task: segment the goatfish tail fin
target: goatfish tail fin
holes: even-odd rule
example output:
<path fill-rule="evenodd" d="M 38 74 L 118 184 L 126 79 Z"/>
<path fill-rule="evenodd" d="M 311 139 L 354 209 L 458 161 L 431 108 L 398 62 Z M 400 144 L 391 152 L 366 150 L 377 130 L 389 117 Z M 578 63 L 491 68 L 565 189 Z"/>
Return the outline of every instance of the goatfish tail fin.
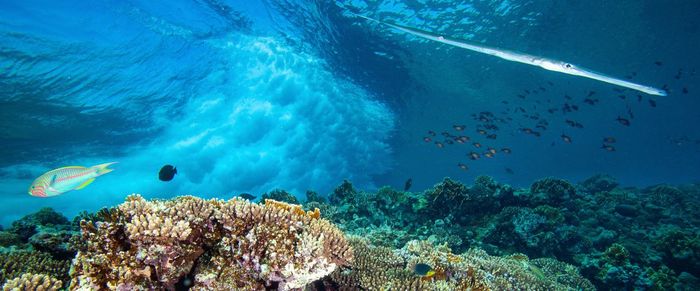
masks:
<path fill-rule="evenodd" d="M 77 187 L 75 188 L 74 189 L 74 190 L 78 190 L 82 189 L 91 183 L 96 179 L 94 178 L 90 178 L 92 179 L 87 180 L 83 183 Z M 111 169 L 110 170 L 111 172 Z"/>
<path fill-rule="evenodd" d="M 98 176 L 103 175 L 110 172 L 114 170 L 115 169 L 106 168 L 109 166 L 118 162 L 109 162 L 111 163 L 106 163 L 98 165 L 91 167 L 96 170 L 95 171 Z"/>

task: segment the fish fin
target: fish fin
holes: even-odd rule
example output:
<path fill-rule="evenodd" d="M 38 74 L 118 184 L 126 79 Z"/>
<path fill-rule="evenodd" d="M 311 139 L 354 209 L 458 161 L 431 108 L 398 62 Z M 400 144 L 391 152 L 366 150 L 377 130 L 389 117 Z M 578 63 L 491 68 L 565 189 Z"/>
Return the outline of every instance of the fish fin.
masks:
<path fill-rule="evenodd" d="M 57 171 L 67 169 L 78 169 L 82 170 L 87 169 L 87 167 L 81 166 L 65 166 L 67 167 L 63 167 L 52 170 L 53 171 Z"/>
<path fill-rule="evenodd" d="M 114 170 L 112 169 L 106 168 L 109 166 L 118 162 L 109 162 L 111 163 L 106 163 L 90 167 L 96 170 L 96 173 L 98 176 L 103 175 L 112 171 Z"/>
<path fill-rule="evenodd" d="M 77 187 L 75 188 L 74 189 L 74 190 L 78 190 L 82 189 L 91 183 L 96 179 L 94 178 L 90 178 L 92 179 L 87 180 L 83 183 Z"/>
<path fill-rule="evenodd" d="M 54 185 L 57 178 L 57 175 L 53 175 L 49 184 L 50 185 Z"/>

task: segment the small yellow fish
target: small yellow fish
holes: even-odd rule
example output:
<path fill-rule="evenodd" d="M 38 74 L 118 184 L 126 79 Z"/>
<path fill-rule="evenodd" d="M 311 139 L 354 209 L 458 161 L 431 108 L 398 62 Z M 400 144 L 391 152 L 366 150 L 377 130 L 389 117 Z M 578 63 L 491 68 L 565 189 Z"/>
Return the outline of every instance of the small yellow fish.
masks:
<path fill-rule="evenodd" d="M 107 167 L 117 162 L 111 162 L 90 167 L 74 166 L 64 167 L 52 170 L 38 177 L 31 185 L 28 192 L 31 196 L 40 197 L 49 197 L 59 195 L 71 190 L 80 190 L 93 182 L 96 177 L 98 177 L 114 170 Z"/>

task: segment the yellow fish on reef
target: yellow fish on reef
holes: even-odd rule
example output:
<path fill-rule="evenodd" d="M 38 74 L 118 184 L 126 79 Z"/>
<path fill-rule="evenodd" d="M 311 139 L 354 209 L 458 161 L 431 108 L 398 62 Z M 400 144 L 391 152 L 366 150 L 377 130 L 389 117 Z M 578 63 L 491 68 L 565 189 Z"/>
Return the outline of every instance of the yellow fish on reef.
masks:
<path fill-rule="evenodd" d="M 114 170 L 107 167 L 117 162 L 111 162 L 90 167 L 74 166 L 63 167 L 49 171 L 37 178 L 31 185 L 28 191 L 30 195 L 37 197 L 49 197 L 59 195 L 71 190 L 79 190 L 85 187 L 94 181 L 96 177 L 98 177 Z"/>

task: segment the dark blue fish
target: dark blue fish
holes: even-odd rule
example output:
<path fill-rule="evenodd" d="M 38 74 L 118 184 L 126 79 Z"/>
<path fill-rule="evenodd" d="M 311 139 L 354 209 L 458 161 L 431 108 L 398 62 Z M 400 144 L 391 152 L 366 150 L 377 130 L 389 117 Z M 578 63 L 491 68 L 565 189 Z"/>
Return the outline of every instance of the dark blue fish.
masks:
<path fill-rule="evenodd" d="M 404 187 L 404 191 L 408 191 L 411 188 L 412 184 L 412 178 L 408 178 L 410 179 L 406 180 Z"/>
<path fill-rule="evenodd" d="M 177 170 L 174 166 L 170 165 L 165 165 L 160 169 L 159 174 L 159 179 L 162 181 L 171 181 L 174 177 L 175 174 L 177 174 Z"/>

